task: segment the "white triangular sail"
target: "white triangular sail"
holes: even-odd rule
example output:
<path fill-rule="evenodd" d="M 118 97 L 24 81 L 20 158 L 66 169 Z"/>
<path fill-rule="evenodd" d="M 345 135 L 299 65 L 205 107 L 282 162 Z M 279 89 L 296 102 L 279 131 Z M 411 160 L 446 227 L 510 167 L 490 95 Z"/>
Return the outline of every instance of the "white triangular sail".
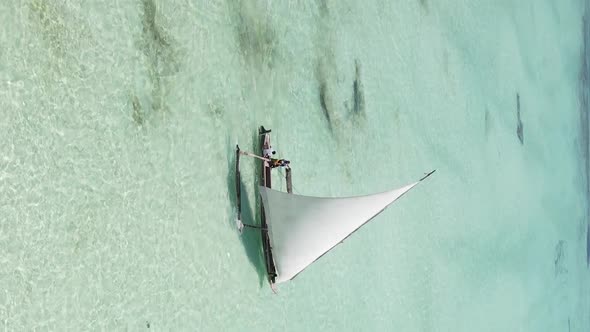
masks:
<path fill-rule="evenodd" d="M 272 253 L 277 273 L 275 283 L 285 282 L 293 278 L 300 272 L 359 228 L 420 182 L 415 182 L 399 189 L 371 195 L 342 198 L 325 198 L 304 196 L 285 193 L 260 186 L 260 192 L 264 207 Z"/>

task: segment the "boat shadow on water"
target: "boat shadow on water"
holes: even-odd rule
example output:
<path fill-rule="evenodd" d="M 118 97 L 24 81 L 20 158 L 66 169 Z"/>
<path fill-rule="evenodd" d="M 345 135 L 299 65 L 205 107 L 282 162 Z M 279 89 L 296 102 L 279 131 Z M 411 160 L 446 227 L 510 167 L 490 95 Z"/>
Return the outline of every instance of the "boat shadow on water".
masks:
<path fill-rule="evenodd" d="M 235 145 L 230 144 L 228 139 L 227 149 L 228 153 L 227 164 L 227 180 L 228 194 L 230 198 L 230 204 L 232 211 L 230 220 L 228 221 L 231 228 L 239 237 L 248 258 L 258 275 L 261 289 L 264 284 L 266 273 L 262 249 L 262 243 L 260 231 L 252 229 L 244 228 L 242 234 L 237 233 L 236 219 L 237 215 L 234 209 L 237 205 L 236 169 L 235 166 L 236 160 Z M 257 194 L 253 207 L 250 201 L 240 178 L 241 198 L 241 214 L 242 222 L 256 225 L 260 219 L 260 196 Z M 260 180 L 258 175 L 262 172 L 260 163 L 256 163 L 255 178 L 255 189 L 259 184 Z M 254 134 L 251 151 L 258 151 L 258 136 Z"/>

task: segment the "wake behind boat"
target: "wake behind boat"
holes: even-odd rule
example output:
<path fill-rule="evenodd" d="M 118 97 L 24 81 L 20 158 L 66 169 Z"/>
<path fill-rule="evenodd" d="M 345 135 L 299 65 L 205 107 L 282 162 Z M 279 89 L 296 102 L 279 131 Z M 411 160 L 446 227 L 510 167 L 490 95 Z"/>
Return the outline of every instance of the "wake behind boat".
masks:
<path fill-rule="evenodd" d="M 380 213 L 391 204 L 436 171 L 430 172 L 419 180 L 397 189 L 370 195 L 338 198 L 305 196 L 292 194 L 290 162 L 284 162 L 271 156 L 270 131 L 261 127 L 259 131 L 261 142 L 261 156 L 242 151 L 236 145 L 236 178 L 238 197 L 238 226 L 241 231 L 245 227 L 260 229 L 268 280 L 274 291 L 274 284 L 290 281 L 306 268 Z M 261 185 L 258 190 L 262 200 L 260 226 L 243 224 L 239 218 L 241 214 L 239 170 L 239 159 L 241 155 L 251 156 L 260 160 L 262 164 Z M 287 193 L 271 189 L 271 172 L 277 165 L 284 166 L 286 170 Z"/>

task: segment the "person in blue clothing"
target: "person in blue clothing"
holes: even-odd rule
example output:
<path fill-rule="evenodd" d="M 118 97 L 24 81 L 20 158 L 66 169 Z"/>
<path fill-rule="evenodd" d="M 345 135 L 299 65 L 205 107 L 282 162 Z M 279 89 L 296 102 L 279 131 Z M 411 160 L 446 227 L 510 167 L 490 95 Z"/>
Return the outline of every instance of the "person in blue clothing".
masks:
<path fill-rule="evenodd" d="M 284 167 L 289 168 L 290 166 L 290 161 L 283 159 L 277 159 L 271 158 L 270 166 L 271 168 Z"/>

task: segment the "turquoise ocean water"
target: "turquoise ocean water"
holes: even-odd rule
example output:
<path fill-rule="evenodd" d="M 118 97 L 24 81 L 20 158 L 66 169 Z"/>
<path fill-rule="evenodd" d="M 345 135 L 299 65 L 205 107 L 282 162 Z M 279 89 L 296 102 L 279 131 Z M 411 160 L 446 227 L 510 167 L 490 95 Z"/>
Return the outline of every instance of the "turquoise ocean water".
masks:
<path fill-rule="evenodd" d="M 583 1 L 200 1 L 62 1 L 0 1 L 0 238 L 0 331 L 590 331 L 590 290 L 588 260 L 588 64 L 589 8 Z M 238 234 L 235 228 L 234 145 L 253 151 L 257 128 L 261 124 L 273 129 L 273 142 L 280 155 L 292 161 L 294 190 L 300 194 L 335 196 L 366 194 L 401 186 L 436 168 L 436 174 L 368 224 L 274 295 L 265 282 L 257 233 Z M 243 159 L 244 219 L 250 222 L 257 214 L 255 161 Z"/>

